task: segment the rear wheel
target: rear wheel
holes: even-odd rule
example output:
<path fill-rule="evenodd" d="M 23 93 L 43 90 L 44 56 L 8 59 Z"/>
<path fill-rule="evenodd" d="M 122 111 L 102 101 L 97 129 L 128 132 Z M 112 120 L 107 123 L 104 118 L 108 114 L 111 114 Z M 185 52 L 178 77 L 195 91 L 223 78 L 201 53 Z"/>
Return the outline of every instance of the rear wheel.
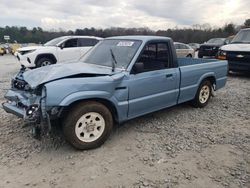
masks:
<path fill-rule="evenodd" d="M 100 103 L 90 101 L 92 102 L 84 102 L 80 103 L 70 110 L 64 122 L 63 129 L 66 140 L 74 147 L 81 150 L 86 149 L 91 149 L 96 148 L 102 145 L 106 141 L 112 130 L 113 126 L 113 118 L 111 113 L 107 107 Z"/>
<path fill-rule="evenodd" d="M 204 80 L 200 85 L 197 92 L 194 101 L 193 99 L 193 104 L 196 108 L 197 107 L 201 108 L 206 106 L 207 105 L 212 93 L 212 85 L 210 81 L 208 80 Z"/>
<path fill-rule="evenodd" d="M 47 66 L 53 64 L 53 61 L 51 59 L 47 58 L 42 58 L 38 60 L 36 64 L 37 67 Z"/>
<path fill-rule="evenodd" d="M 193 55 L 189 54 L 185 57 L 192 58 L 192 56 Z"/>

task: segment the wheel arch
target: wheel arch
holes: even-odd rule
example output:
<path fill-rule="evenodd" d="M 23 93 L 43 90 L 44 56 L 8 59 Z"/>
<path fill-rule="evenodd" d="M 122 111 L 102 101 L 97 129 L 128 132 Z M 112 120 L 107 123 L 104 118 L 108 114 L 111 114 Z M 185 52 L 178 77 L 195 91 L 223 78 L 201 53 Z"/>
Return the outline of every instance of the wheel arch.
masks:
<path fill-rule="evenodd" d="M 37 57 L 35 59 L 35 64 L 37 64 L 38 60 L 42 58 L 48 58 L 52 60 L 54 64 L 57 63 L 57 60 L 55 56 L 53 55 L 55 54 L 49 53 L 44 53 L 37 55 Z"/>
<path fill-rule="evenodd" d="M 91 102 L 91 101 L 100 103 L 102 104 L 109 109 L 113 117 L 113 119 L 116 123 L 119 122 L 119 117 L 117 109 L 114 103 L 111 101 L 107 99 L 101 98 L 90 98 L 86 99 L 79 99 L 74 101 L 67 106 L 64 107 L 62 113 L 61 112 L 61 117 L 64 117 L 65 114 L 70 111 L 73 107 L 82 102 Z"/>
<path fill-rule="evenodd" d="M 215 85 L 216 87 L 216 80 L 215 76 L 209 76 L 204 79 L 205 80 L 209 80 L 213 87 Z M 214 88 L 215 90 L 215 87 Z"/>
<path fill-rule="evenodd" d="M 211 84 L 214 90 L 215 90 L 216 86 L 216 79 L 214 74 L 213 73 L 209 73 L 207 74 L 202 76 L 199 81 L 197 86 L 196 93 L 197 93 L 200 86 L 202 82 L 204 82 L 206 80 L 210 81 Z"/>

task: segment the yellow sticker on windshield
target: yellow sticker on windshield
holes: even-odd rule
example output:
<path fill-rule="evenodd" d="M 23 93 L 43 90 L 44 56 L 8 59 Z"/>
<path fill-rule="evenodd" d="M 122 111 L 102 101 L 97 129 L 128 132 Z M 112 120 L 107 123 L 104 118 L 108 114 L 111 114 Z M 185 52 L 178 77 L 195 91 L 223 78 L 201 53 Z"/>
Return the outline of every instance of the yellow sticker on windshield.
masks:
<path fill-rule="evenodd" d="M 117 45 L 117 46 L 124 47 L 129 47 L 133 46 L 134 42 L 132 41 L 120 41 Z"/>

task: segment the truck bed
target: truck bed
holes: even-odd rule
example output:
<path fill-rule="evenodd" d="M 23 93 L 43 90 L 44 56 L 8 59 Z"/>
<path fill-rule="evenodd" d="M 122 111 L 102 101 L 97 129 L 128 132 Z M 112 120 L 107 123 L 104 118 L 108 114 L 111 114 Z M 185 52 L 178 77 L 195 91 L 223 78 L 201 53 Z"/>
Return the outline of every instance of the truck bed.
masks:
<path fill-rule="evenodd" d="M 180 89 L 180 93 L 178 103 L 181 103 L 186 101 L 191 100 L 194 98 L 199 85 L 204 78 L 211 77 L 211 79 L 215 79 L 215 85 L 216 85 L 214 89 L 216 90 L 223 87 L 225 85 L 227 77 L 227 61 L 223 61 L 214 59 L 200 59 L 184 58 L 180 58 L 178 59 L 180 74 L 181 74 Z"/>

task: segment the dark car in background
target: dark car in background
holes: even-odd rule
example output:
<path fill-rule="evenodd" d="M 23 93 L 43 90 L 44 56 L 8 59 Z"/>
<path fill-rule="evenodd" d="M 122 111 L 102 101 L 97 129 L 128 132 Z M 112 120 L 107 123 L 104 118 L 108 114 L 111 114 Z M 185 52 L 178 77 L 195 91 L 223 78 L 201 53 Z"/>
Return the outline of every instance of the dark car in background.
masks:
<path fill-rule="evenodd" d="M 217 56 L 219 48 L 224 45 L 228 43 L 227 42 L 226 38 L 213 38 L 209 40 L 205 43 L 200 45 L 199 52 L 198 51 L 198 56 L 199 58 L 203 58 L 203 56 Z"/>

